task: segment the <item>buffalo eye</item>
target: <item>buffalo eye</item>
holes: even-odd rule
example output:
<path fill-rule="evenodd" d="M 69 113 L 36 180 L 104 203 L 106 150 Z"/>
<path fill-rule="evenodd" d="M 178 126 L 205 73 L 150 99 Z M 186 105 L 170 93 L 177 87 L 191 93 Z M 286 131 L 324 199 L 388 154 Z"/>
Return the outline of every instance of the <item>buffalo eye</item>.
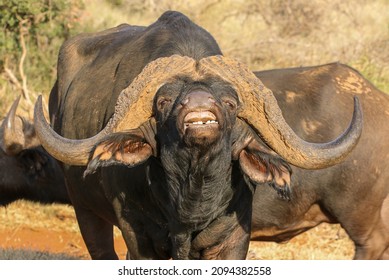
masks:
<path fill-rule="evenodd" d="M 171 99 L 166 97 L 160 97 L 157 102 L 157 109 L 160 111 L 162 111 L 167 105 L 171 103 Z"/>
<path fill-rule="evenodd" d="M 223 103 L 228 106 L 226 107 L 229 108 L 231 110 L 236 110 L 237 106 L 237 105 L 236 101 L 233 100 L 229 98 L 225 98 L 224 100 L 223 98 Z"/>

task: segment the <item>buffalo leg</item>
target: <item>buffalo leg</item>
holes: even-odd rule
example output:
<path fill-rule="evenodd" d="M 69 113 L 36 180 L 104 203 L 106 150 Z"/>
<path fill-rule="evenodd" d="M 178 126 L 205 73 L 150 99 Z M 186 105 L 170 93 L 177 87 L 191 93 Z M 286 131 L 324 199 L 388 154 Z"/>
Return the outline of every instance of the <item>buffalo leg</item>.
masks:
<path fill-rule="evenodd" d="M 118 199 L 112 199 L 112 205 L 118 219 L 118 225 L 121 230 L 124 239 L 128 250 L 126 258 L 129 259 L 145 259 L 143 260 L 152 259 L 166 259 L 170 258 L 170 248 L 168 242 L 167 244 L 168 235 L 167 231 L 162 229 L 158 225 L 154 220 L 143 214 L 145 211 L 139 209 L 129 201 L 123 202 Z M 152 215 L 154 219 L 158 215 Z"/>
<path fill-rule="evenodd" d="M 381 259 L 384 260 L 389 260 L 389 246 L 383 254 L 382 253 Z"/>
<path fill-rule="evenodd" d="M 83 238 L 92 259 L 119 259 L 114 250 L 113 231 L 113 226 L 116 222 L 116 218 L 113 211 L 100 211 L 103 209 L 107 210 L 112 208 L 112 206 L 107 199 L 102 189 L 98 187 L 100 183 L 100 176 L 87 176 L 80 185 L 79 178 L 83 177 L 84 167 L 70 167 L 64 166 L 64 172 L 66 176 L 66 182 L 68 193 L 74 207 L 79 227 Z M 89 200 L 83 200 L 86 196 Z M 101 217 L 105 214 L 104 219 Z"/>
<path fill-rule="evenodd" d="M 367 233 L 363 235 L 359 235 L 354 239 L 352 235 L 352 237 L 356 244 L 355 259 L 389 259 L 389 195 L 384 200 L 379 211 L 377 211 L 375 215 L 368 219 L 370 227 L 366 231 Z"/>
<path fill-rule="evenodd" d="M 122 219 L 119 219 L 119 225 L 128 250 L 126 258 L 136 260 L 144 259 L 144 260 L 148 259 L 152 260 L 153 259 L 163 259 L 163 257 L 156 252 L 153 241 L 148 237 L 147 231 L 139 222 L 135 220 L 131 223 L 128 222 Z"/>
<path fill-rule="evenodd" d="M 381 210 L 381 218 L 384 223 L 386 233 L 386 249 L 383 254 L 382 253 L 381 259 L 389 260 L 389 195 L 387 195 L 387 196 L 383 203 Z"/>
<path fill-rule="evenodd" d="M 388 251 L 388 242 L 389 234 L 384 229 L 381 222 L 378 222 L 369 234 L 367 238 L 361 237 L 363 238 L 355 238 L 353 235 L 352 237 L 355 243 L 356 249 L 354 259 L 378 259 L 387 258 L 385 251 Z"/>
<path fill-rule="evenodd" d="M 227 239 L 225 239 L 223 243 L 210 248 L 205 249 L 202 253 L 201 259 L 205 259 L 226 260 L 241 260 L 246 258 L 250 240 L 250 235 L 243 228 L 239 226 L 232 233 Z"/>
<path fill-rule="evenodd" d="M 217 220 L 206 229 L 197 235 L 192 244 L 191 252 L 192 258 L 200 259 L 221 260 L 225 259 L 228 260 L 232 260 L 245 259 L 247 254 L 250 240 L 250 230 L 251 224 L 250 222 L 251 216 L 248 211 L 243 219 L 238 219 L 235 214 L 223 217 Z"/>
<path fill-rule="evenodd" d="M 247 255 L 248 250 L 250 241 L 250 234 L 246 232 L 243 228 L 239 227 L 235 230 L 235 231 L 229 238 L 226 242 L 226 249 L 220 254 L 218 259 L 225 260 L 232 260 L 245 259 Z"/>
<path fill-rule="evenodd" d="M 187 233 L 181 233 L 179 234 L 172 234 L 172 239 L 173 251 L 172 256 L 173 254 L 173 259 L 180 260 L 189 259 L 189 256 L 191 244 L 191 236 Z"/>
<path fill-rule="evenodd" d="M 147 236 L 145 236 L 145 232 L 137 231 L 138 232 L 127 231 L 125 227 L 122 231 L 124 240 L 125 240 L 128 250 L 127 254 L 126 259 L 139 260 L 151 260 L 164 259 L 168 259 L 170 256 L 167 255 L 166 251 L 160 250 L 159 246 L 163 247 L 163 242 L 157 243 L 153 240 Z"/>
<path fill-rule="evenodd" d="M 340 222 L 347 232 L 355 244 L 355 252 L 354 259 L 379 259 L 385 257 L 384 250 L 388 250 L 389 244 L 389 228 L 386 227 L 381 215 L 380 214 L 380 209 L 379 209 L 373 213 L 369 213 L 368 217 L 359 215 L 354 215 L 355 218 L 349 219 L 345 222 L 340 221 Z"/>
<path fill-rule="evenodd" d="M 90 255 L 92 259 L 102 259 L 100 260 L 119 259 L 114 249 L 113 228 L 112 224 L 97 216 L 92 212 L 86 209 L 75 209 L 77 218 L 81 233 Z"/>

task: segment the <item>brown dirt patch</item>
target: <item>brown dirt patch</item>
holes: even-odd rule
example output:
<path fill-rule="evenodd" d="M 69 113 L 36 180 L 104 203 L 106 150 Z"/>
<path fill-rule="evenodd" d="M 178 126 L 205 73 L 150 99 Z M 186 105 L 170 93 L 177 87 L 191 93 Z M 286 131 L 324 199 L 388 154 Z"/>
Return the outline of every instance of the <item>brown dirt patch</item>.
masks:
<path fill-rule="evenodd" d="M 76 220 L 73 208 L 69 206 L 59 205 L 55 204 L 51 205 L 44 205 L 23 201 L 18 201 L 5 208 L 0 208 L 0 247 L 5 248 L 29 249 L 49 252 L 54 253 L 63 253 L 83 259 L 90 259 L 89 255 L 80 234 Z M 270 242 L 251 242 L 248 255 L 248 259 L 351 259 L 353 255 L 353 245 L 341 227 L 337 225 L 330 225 L 324 224 L 298 236 L 285 244 L 278 244 Z M 125 259 L 126 253 L 126 247 L 118 229 L 115 229 L 115 249 L 120 259 Z"/>
<path fill-rule="evenodd" d="M 25 226 L 15 229 L 4 229 L 0 231 L 0 243 L 3 248 L 24 249 L 43 251 L 54 253 L 65 253 L 68 255 L 76 256 L 81 259 L 90 259 L 88 252 L 80 234 L 71 232 L 65 232 L 51 231 L 45 228 L 39 229 L 33 229 Z M 126 253 L 126 248 L 123 239 L 118 235 L 115 239 L 115 249 L 120 259 L 125 259 Z"/>

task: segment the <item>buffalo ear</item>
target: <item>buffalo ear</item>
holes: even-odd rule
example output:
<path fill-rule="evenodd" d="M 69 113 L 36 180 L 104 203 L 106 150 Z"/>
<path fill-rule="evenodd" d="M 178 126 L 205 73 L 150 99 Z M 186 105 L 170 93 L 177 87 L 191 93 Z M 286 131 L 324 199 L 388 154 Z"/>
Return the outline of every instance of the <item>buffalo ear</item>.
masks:
<path fill-rule="evenodd" d="M 45 170 L 47 170 L 46 166 L 48 165 L 49 161 L 49 155 L 38 148 L 33 148 L 29 149 L 25 149 L 20 152 L 17 156 L 23 167 L 26 173 L 30 178 L 34 178 L 35 179 L 39 177 L 43 178 L 50 174 L 46 174 Z"/>
<path fill-rule="evenodd" d="M 274 188 L 283 199 L 290 200 L 290 191 L 291 169 L 288 163 L 286 162 L 270 149 L 254 140 L 249 143 L 247 147 L 242 150 L 239 155 L 239 162 L 242 170 L 253 184 L 269 184 Z"/>
<path fill-rule="evenodd" d="M 153 153 L 153 149 L 142 136 L 132 133 L 121 132 L 110 135 L 95 146 L 93 153 L 86 170 L 84 173 L 84 177 L 95 172 L 100 167 L 105 167 L 115 165 L 125 165 L 129 167 L 133 167 L 146 161 Z"/>

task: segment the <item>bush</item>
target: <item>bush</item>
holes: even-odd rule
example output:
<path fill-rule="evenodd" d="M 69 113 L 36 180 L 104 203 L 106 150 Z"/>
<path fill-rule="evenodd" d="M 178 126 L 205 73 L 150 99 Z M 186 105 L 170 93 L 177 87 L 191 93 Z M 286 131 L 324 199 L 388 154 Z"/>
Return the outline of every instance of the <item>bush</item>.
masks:
<path fill-rule="evenodd" d="M 55 69 L 57 58 L 58 50 L 63 41 L 77 31 L 77 26 L 83 6 L 80 1 L 70 0 L 60 0 L 52 1 L 48 0 L 40 1 L 18 0 L 0 0 L 0 8 L 2 15 L 0 18 L 0 25 L 2 29 L 0 33 L 0 70 L 6 78 L 7 84 L 0 84 L 2 88 L 1 94 L 8 95 L 22 84 L 22 81 L 28 78 L 31 83 L 27 86 L 34 92 L 43 92 L 47 93 L 54 82 L 56 73 Z M 13 87 L 8 86 L 8 82 L 13 82 Z M 18 94 L 12 94 L 14 98 L 21 93 L 19 90 Z"/>

